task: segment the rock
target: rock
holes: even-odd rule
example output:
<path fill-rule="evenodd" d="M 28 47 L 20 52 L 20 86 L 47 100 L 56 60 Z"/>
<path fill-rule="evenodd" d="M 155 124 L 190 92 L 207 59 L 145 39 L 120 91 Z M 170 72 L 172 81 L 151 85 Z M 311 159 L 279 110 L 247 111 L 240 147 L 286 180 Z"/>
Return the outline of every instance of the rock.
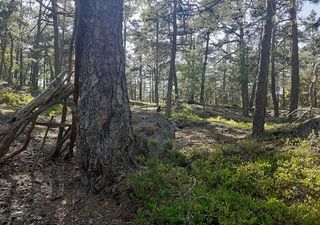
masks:
<path fill-rule="evenodd" d="M 139 146 L 145 154 L 156 156 L 160 156 L 172 147 L 172 141 L 175 137 L 175 133 L 176 129 L 175 124 L 170 120 L 164 116 L 158 113 L 134 113 L 132 116 L 132 120 L 133 130 L 136 137 L 138 141 Z"/>
<path fill-rule="evenodd" d="M 298 125 L 291 125 L 280 129 L 272 130 L 266 133 L 271 137 L 274 136 L 286 136 L 302 138 L 307 138 L 311 136 L 309 135 L 314 135 L 319 138 L 320 126 L 320 117 L 316 117 L 311 119 L 310 119 Z"/>
<path fill-rule="evenodd" d="M 294 129 L 293 134 L 294 136 L 306 138 L 312 133 L 313 133 L 317 136 L 319 135 L 320 127 L 320 117 L 316 117 L 316 118 L 311 119 L 301 124 Z"/>

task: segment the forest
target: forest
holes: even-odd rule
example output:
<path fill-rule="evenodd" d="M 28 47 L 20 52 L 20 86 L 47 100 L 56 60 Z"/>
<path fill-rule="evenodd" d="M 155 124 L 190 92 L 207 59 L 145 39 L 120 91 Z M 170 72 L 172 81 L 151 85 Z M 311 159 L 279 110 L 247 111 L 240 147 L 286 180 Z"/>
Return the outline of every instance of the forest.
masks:
<path fill-rule="evenodd" d="M 320 0 L 0 0 L 0 225 L 45 225 L 102 224 L 171 225 L 186 224 L 221 225 L 320 225 Z"/>

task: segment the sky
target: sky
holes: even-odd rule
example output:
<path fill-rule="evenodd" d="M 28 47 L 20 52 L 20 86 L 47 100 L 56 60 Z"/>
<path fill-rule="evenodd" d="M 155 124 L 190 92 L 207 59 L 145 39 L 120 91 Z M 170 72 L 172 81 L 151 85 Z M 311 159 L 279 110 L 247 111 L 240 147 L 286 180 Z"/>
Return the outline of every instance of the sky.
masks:
<path fill-rule="evenodd" d="M 312 9 L 317 12 L 318 18 L 320 15 L 320 3 L 316 4 L 308 3 L 310 2 L 306 2 L 303 4 L 302 11 L 300 13 L 300 17 L 304 18 L 307 17 Z"/>

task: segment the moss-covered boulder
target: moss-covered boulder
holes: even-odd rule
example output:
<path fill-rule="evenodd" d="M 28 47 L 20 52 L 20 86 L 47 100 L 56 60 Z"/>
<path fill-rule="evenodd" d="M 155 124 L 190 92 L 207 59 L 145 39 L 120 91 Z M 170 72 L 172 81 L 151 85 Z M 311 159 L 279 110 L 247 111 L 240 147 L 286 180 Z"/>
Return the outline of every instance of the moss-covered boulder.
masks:
<path fill-rule="evenodd" d="M 164 154 L 168 149 L 172 148 L 172 144 L 175 137 L 175 132 L 176 128 L 174 123 L 166 117 L 158 113 L 133 113 L 132 118 L 132 122 L 134 133 L 137 139 L 138 143 L 140 147 L 146 154 L 154 156 L 160 156 Z"/>

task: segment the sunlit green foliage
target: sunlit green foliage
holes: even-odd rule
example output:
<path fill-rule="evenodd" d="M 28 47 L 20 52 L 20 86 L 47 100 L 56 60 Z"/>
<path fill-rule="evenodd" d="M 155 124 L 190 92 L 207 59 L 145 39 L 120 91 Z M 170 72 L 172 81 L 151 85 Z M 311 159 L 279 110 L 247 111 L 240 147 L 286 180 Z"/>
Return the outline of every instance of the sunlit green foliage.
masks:
<path fill-rule="evenodd" d="M 63 105 L 61 104 L 57 104 L 55 105 L 54 105 L 48 108 L 44 111 L 44 114 L 48 116 L 54 116 L 61 115 L 63 110 Z"/>
<path fill-rule="evenodd" d="M 308 224 L 313 225 L 320 224 L 320 204 L 318 200 L 320 195 L 320 163 L 319 152 L 311 150 L 311 146 L 308 142 L 296 139 L 278 143 L 280 149 L 274 149 L 276 145 L 271 146 L 250 140 L 243 141 L 236 144 L 220 145 L 213 147 L 212 151 L 193 157 L 198 151 L 171 151 L 164 160 L 152 159 L 147 160 L 139 158 L 141 162 L 145 167 L 129 176 L 129 182 L 134 190 L 134 200 L 139 207 L 135 216 L 135 224 L 247 224 Z M 286 144 L 291 148 L 285 148 Z"/>
<path fill-rule="evenodd" d="M 0 93 L 0 104 L 8 108 L 15 108 L 23 106 L 30 102 L 33 98 L 31 95 L 27 94 L 16 93 L 10 92 L 2 92 L 4 93 Z"/>

